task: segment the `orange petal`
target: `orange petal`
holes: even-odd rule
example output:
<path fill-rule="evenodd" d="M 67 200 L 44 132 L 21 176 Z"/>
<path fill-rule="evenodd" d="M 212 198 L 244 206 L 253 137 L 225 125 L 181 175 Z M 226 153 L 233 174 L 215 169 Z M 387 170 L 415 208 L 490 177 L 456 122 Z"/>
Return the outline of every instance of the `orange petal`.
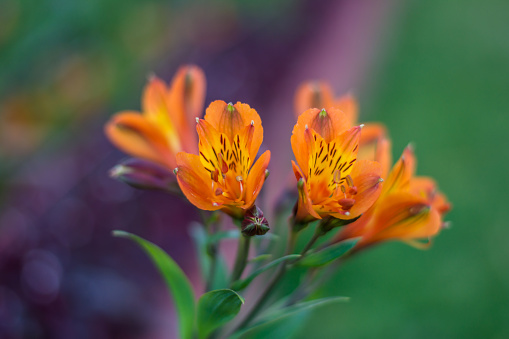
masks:
<path fill-rule="evenodd" d="M 353 182 L 357 188 L 357 194 L 353 198 L 355 199 L 355 203 L 350 210 L 350 219 L 364 213 L 373 205 L 380 195 L 383 185 L 380 179 L 382 171 L 380 164 L 374 161 L 362 160 L 355 161 L 356 162 L 350 175 L 352 176 Z"/>
<path fill-rule="evenodd" d="M 303 177 L 307 178 L 309 167 L 309 156 L 313 153 L 314 147 L 314 140 L 310 129 L 302 128 L 299 124 L 295 125 L 292 133 L 291 140 L 292 149 L 298 164 L 302 171 L 306 176 Z"/>
<path fill-rule="evenodd" d="M 258 159 L 250 170 L 246 183 L 245 198 L 245 204 L 241 207 L 244 209 L 248 209 L 254 204 L 257 197 L 260 192 L 265 180 L 265 172 L 269 164 L 271 155 L 270 151 L 266 150 Z"/>
<path fill-rule="evenodd" d="M 328 83 L 322 82 L 308 81 L 301 84 L 298 88 L 296 92 L 295 99 L 295 113 L 297 117 L 303 112 L 311 108 L 315 108 L 319 109 L 333 106 L 333 96 L 332 91 Z"/>
<path fill-rule="evenodd" d="M 405 149 L 402 155 L 398 161 L 394 166 L 385 181 L 384 188 L 382 195 L 384 196 L 394 192 L 402 191 L 406 191 L 409 189 L 410 181 L 415 172 L 416 160 L 412 148 L 408 146 Z"/>
<path fill-rule="evenodd" d="M 428 205 L 426 200 L 409 193 L 395 193 L 380 202 L 380 206 L 377 206 L 376 217 L 376 221 L 373 222 L 373 226 L 361 241 L 363 244 L 392 239 L 413 239 L 424 238 L 432 236 L 439 232 L 441 223 L 440 217 L 437 211 L 433 209 Z"/>
<path fill-rule="evenodd" d="M 126 111 L 115 115 L 110 120 L 105 126 L 105 132 L 114 145 L 123 151 L 133 156 L 149 160 L 165 165 L 170 168 L 174 168 L 176 163 L 174 154 L 169 148 L 166 140 L 159 129 L 151 123 L 143 116 L 135 112 Z"/>
<path fill-rule="evenodd" d="M 309 195 L 308 186 L 302 172 L 298 166 L 292 160 L 292 166 L 295 174 L 298 179 L 298 183 L 299 199 L 297 203 L 297 210 L 295 214 L 295 218 L 297 223 L 306 223 L 316 219 L 321 219 L 320 215 L 316 212 L 313 208 L 312 202 Z"/>
<path fill-rule="evenodd" d="M 152 76 L 145 88 L 142 100 L 143 114 L 145 118 L 158 128 L 167 140 L 167 144 L 175 154 L 183 149 L 180 133 L 186 133 L 183 131 L 184 119 L 181 111 L 174 109 L 170 109 L 168 98 L 168 90 L 166 84 L 161 80 L 155 76 Z M 190 143 L 188 140 L 187 142 L 188 146 Z"/>
<path fill-rule="evenodd" d="M 390 168 L 392 161 L 391 143 L 389 139 L 385 138 L 381 138 L 383 139 L 379 140 L 376 147 L 375 160 L 380 163 L 382 171 L 382 178 L 387 178 Z"/>
<path fill-rule="evenodd" d="M 263 128 L 261 124 L 261 120 L 257 112 L 248 105 L 238 102 L 234 105 L 230 106 L 223 101 L 218 100 L 213 102 L 212 102 L 206 110 L 205 119 L 208 122 L 221 133 L 226 134 L 230 140 L 234 140 L 235 135 L 240 134 L 252 121 L 255 128 L 255 132 L 253 138 L 252 149 L 257 151 L 263 140 Z"/>
<path fill-rule="evenodd" d="M 196 118 L 201 116 L 204 108 L 205 92 L 205 77 L 203 71 L 197 66 L 190 65 L 180 67 L 173 79 L 168 95 L 168 102 L 170 114 L 175 116 L 175 123 L 182 141 L 183 145 L 187 146 L 196 144 L 196 137 L 193 126 Z"/>
<path fill-rule="evenodd" d="M 343 132 L 353 126 L 348 121 L 346 115 L 341 110 L 334 108 L 329 108 L 325 110 L 315 109 L 309 109 L 300 115 L 296 126 L 297 130 L 303 130 L 307 126 L 315 131 L 323 137 L 328 142 L 332 141 L 337 135 Z"/>
<path fill-rule="evenodd" d="M 199 156 L 182 152 L 179 152 L 176 157 L 177 167 L 177 180 L 182 191 L 189 201 L 198 208 L 204 210 L 217 210 L 221 208 L 221 202 L 214 199 L 215 196 L 212 190 L 212 181 L 210 178 L 210 173 L 203 168 Z"/>
<path fill-rule="evenodd" d="M 341 110 L 345 114 L 346 122 L 347 126 L 351 126 L 356 124 L 358 120 L 358 104 L 356 98 L 350 93 L 344 95 L 337 99 L 333 106 Z"/>

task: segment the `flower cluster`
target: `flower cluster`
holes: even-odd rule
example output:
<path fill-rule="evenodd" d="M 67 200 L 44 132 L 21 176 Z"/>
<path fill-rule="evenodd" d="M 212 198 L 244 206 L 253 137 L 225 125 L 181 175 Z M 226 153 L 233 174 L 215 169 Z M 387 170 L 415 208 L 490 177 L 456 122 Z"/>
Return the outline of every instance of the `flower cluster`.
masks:
<path fill-rule="evenodd" d="M 219 242 L 214 211 L 221 211 L 230 216 L 238 227 L 239 244 L 229 286 L 219 285 L 219 289 L 204 294 L 200 301 L 214 292 L 215 308 L 221 308 L 221 297 L 244 301 L 237 293 L 247 287 L 257 275 L 275 266 L 280 267 L 250 312 L 233 332 L 243 330 L 263 308 L 268 296 L 286 271 L 297 265 L 308 267 L 322 267 L 347 253 L 352 254 L 384 241 L 398 240 L 419 248 L 426 248 L 445 225 L 443 217 L 451 208 L 445 196 L 439 192 L 433 179 L 415 175 L 416 161 L 412 147 L 408 146 L 391 170 L 391 144 L 387 130 L 381 123 L 358 124 L 358 104 L 351 94 L 335 98 L 328 84 L 320 82 L 306 82 L 297 89 L 295 100 L 296 122 L 291 135 L 291 145 L 296 160 L 291 162 L 296 181 L 295 205 L 290 217 L 286 255 L 258 269 L 252 269 L 249 277 L 241 279 L 248 262 L 250 239 L 255 236 L 262 237 L 271 229 L 262 211 L 255 203 L 267 177 L 271 154 L 268 150 L 257 156 L 263 141 L 263 125 L 257 110 L 244 103 L 228 103 L 218 100 L 210 103 L 202 120 L 205 92 L 205 79 L 202 70 L 195 66 L 180 67 L 169 88 L 160 78 L 152 77 L 145 89 L 142 101 L 142 113 L 127 111 L 116 114 L 106 125 L 106 134 L 117 147 L 135 157 L 116 166 L 111 172 L 112 176 L 136 187 L 162 189 L 182 196 L 199 209 L 212 212 L 203 221 L 210 272 L 206 290 L 213 289 Z M 316 231 L 298 255 L 294 253 L 298 247 L 297 238 L 303 229 L 316 221 Z M 297 291 L 288 306 L 307 295 L 305 288 Z M 338 231 L 319 246 L 315 243 L 332 230 Z M 198 330 L 199 337 L 206 337 L 221 323 L 203 333 Z M 143 243 L 145 249 L 156 245 Z M 147 250 L 152 257 L 158 251 Z M 170 283 L 172 293 L 178 293 Z M 182 279 L 179 272 L 174 279 Z M 162 264 L 159 257 L 154 263 Z"/>

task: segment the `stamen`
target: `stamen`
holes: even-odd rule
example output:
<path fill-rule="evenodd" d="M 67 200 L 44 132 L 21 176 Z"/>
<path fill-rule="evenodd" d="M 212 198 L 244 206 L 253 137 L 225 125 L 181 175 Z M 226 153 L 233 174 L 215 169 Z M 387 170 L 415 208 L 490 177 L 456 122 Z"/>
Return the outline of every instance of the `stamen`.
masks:
<path fill-rule="evenodd" d="M 340 199 L 338 200 L 339 206 L 340 204 L 343 209 L 343 210 L 347 210 L 351 209 L 351 207 L 355 204 L 355 200 L 353 199 L 343 198 L 345 199 Z"/>
<path fill-rule="evenodd" d="M 353 187 L 354 186 L 353 181 L 353 180 L 350 175 L 347 175 L 346 178 L 347 183 L 349 187 Z"/>
<path fill-rule="evenodd" d="M 216 169 L 212 172 L 211 173 L 211 178 L 214 182 L 218 182 L 219 178 L 219 173 L 218 169 Z"/>
<path fill-rule="evenodd" d="M 333 174 L 333 180 L 335 184 L 339 184 L 341 179 L 341 172 L 337 169 L 336 169 Z"/>
<path fill-rule="evenodd" d="M 227 173 L 229 168 L 228 169 L 228 165 L 224 159 L 222 153 L 220 153 L 219 156 L 219 165 L 223 174 L 223 175 Z"/>
<path fill-rule="evenodd" d="M 243 177 L 240 175 L 236 177 L 236 180 L 239 182 L 240 186 L 240 192 L 242 196 L 243 192 Z"/>

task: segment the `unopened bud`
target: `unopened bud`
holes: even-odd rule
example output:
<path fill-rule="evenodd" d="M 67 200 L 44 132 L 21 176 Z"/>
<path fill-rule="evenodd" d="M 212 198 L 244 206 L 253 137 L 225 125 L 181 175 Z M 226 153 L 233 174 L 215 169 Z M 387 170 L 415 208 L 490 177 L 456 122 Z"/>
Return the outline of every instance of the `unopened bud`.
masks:
<path fill-rule="evenodd" d="M 262 211 L 254 204 L 245 214 L 244 218 L 242 222 L 242 234 L 249 237 L 257 235 L 263 235 L 269 231 L 270 229 L 267 219 L 264 216 Z"/>
<path fill-rule="evenodd" d="M 149 189 L 168 190 L 170 185 L 175 181 L 174 176 L 170 170 L 156 163 L 149 161 L 135 158 L 131 158 L 117 165 L 110 170 L 110 176 L 115 179 L 123 182 L 133 187 L 143 189 Z"/>

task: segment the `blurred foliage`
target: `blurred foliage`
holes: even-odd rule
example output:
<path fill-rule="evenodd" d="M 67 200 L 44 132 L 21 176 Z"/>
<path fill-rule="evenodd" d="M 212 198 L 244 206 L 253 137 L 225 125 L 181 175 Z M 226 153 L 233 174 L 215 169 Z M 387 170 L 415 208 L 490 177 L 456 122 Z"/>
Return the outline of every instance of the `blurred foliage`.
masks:
<path fill-rule="evenodd" d="M 509 144 L 506 127 L 509 123 L 509 40 L 508 1 L 413 1 L 405 6 L 400 23 L 395 24 L 395 34 L 386 45 L 386 56 L 372 86 L 373 97 L 361 102 L 361 112 L 371 120 L 384 121 L 392 132 L 394 155 L 398 157 L 408 141 L 415 143 L 418 160 L 418 174 L 433 176 L 453 203 L 453 211 L 445 218 L 452 221 L 452 229 L 442 231 L 429 251 L 419 251 L 401 244 L 385 244 L 346 263 L 327 286 L 330 290 L 326 294 L 351 296 L 351 303 L 339 306 L 331 306 L 315 314 L 308 322 L 309 327 L 301 337 L 349 338 L 507 338 L 509 334 L 509 292 L 507 207 L 509 183 L 505 176 L 509 166 L 507 151 Z M 336 323 L 334 330 L 323 323 Z"/>

